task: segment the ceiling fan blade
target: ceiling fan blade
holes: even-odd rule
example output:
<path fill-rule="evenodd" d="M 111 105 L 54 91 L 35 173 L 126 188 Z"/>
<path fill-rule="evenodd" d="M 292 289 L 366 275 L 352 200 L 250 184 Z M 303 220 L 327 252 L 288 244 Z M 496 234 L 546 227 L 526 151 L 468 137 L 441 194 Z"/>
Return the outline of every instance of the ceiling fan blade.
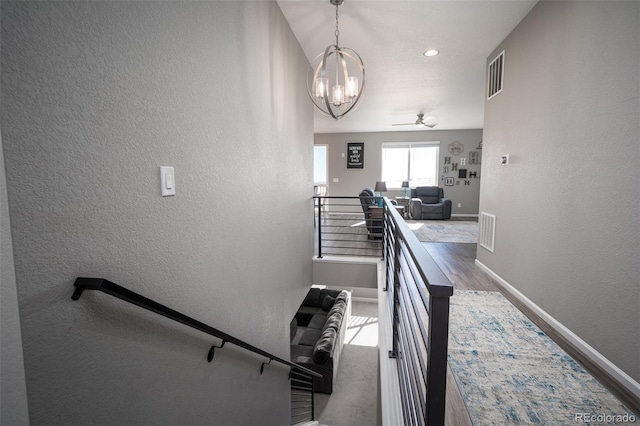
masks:
<path fill-rule="evenodd" d="M 399 126 L 414 125 L 415 127 L 415 121 L 414 123 L 410 123 L 396 124 L 392 124 L 392 126 Z"/>

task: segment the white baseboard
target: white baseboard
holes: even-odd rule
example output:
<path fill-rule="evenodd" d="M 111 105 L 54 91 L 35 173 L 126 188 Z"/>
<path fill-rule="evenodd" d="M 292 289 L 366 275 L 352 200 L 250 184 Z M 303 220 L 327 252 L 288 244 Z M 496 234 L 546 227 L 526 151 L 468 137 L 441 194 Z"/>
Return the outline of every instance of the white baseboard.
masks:
<path fill-rule="evenodd" d="M 478 218 L 479 216 L 479 214 L 453 214 L 452 212 L 451 217 L 471 217 Z"/>
<path fill-rule="evenodd" d="M 477 259 L 474 262 L 482 269 L 498 282 L 501 287 L 515 297 L 530 309 L 558 333 L 577 348 L 587 358 L 606 372 L 623 387 L 638 398 L 640 398 L 640 384 L 601 354 L 578 336 L 550 315 L 501 277 Z"/>

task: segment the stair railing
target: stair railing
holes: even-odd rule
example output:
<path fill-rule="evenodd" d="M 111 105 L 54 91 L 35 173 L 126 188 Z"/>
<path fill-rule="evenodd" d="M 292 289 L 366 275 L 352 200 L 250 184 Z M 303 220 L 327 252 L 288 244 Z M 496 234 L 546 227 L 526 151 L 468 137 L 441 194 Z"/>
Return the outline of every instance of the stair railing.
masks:
<path fill-rule="evenodd" d="M 265 366 L 274 361 L 291 367 L 290 377 L 294 371 L 301 372 L 308 376 L 322 378 L 321 374 L 279 357 L 214 328 L 152 300 L 119 285 L 102 278 L 93 278 L 79 277 L 74 282 L 75 290 L 72 296 L 72 300 L 78 300 L 82 294 L 84 290 L 97 290 L 165 317 L 218 338 L 222 339 L 222 343 L 211 347 L 207 355 L 208 362 L 212 362 L 216 349 L 220 349 L 227 343 L 233 344 L 240 347 L 265 357 L 269 360 L 261 364 L 260 371 L 262 375 Z"/>
<path fill-rule="evenodd" d="M 404 423 L 414 425 L 444 425 L 445 418 L 449 312 L 449 300 L 453 293 L 452 285 L 387 198 L 385 196 L 384 233 L 384 257 L 386 268 L 386 282 L 384 290 L 387 294 L 386 302 L 391 315 L 393 328 L 393 344 L 388 356 L 397 360 L 397 366 Z"/>

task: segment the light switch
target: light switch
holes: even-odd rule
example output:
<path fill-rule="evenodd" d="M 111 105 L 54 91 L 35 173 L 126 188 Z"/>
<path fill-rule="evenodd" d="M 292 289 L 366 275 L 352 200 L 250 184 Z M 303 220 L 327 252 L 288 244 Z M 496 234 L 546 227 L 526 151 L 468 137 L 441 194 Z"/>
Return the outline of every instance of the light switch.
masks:
<path fill-rule="evenodd" d="M 170 167 L 160 166 L 161 190 L 161 194 L 163 197 L 167 196 L 171 196 L 175 195 L 175 183 L 174 168 Z"/>
<path fill-rule="evenodd" d="M 333 178 L 333 182 L 336 183 L 340 182 L 339 181 L 339 178 Z"/>

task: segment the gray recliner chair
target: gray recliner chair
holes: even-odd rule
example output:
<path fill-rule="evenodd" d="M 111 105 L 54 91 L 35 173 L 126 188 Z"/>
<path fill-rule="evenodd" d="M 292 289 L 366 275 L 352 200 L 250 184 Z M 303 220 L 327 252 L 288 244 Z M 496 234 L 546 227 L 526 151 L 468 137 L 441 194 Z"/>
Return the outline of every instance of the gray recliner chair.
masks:
<path fill-rule="evenodd" d="M 412 219 L 419 220 L 446 220 L 451 218 L 452 201 L 444 197 L 444 189 L 436 186 L 427 186 L 425 187 L 417 187 L 411 189 L 411 193 L 410 212 Z"/>
<path fill-rule="evenodd" d="M 378 234 L 382 233 L 382 226 L 383 224 L 381 220 L 371 220 L 370 217 L 371 213 L 370 208 L 378 206 L 378 199 L 375 195 L 374 190 L 370 187 L 365 187 L 359 195 L 360 200 L 366 223 L 367 228 L 370 233 Z"/>

